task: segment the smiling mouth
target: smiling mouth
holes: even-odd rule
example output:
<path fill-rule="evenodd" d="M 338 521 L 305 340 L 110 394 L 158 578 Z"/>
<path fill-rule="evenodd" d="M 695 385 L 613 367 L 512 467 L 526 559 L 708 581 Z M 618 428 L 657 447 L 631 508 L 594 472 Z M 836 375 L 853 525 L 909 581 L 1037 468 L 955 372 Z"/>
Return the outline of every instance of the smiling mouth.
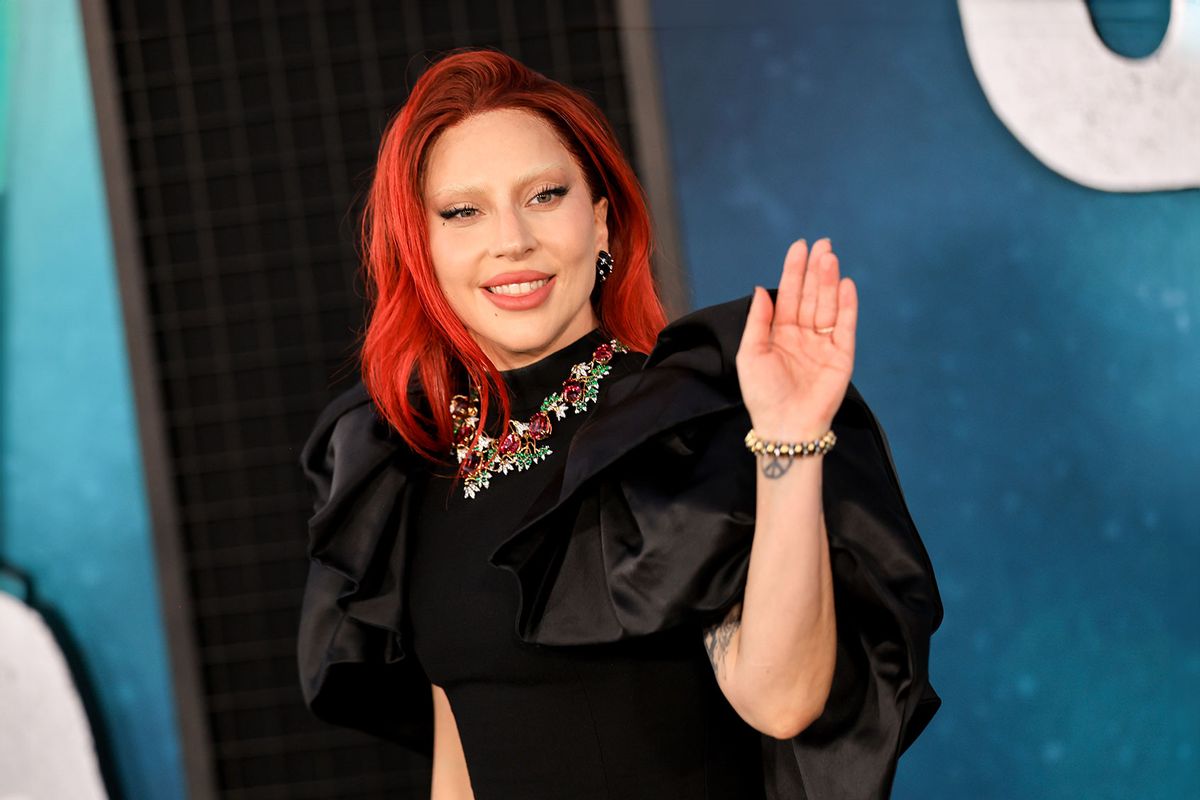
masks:
<path fill-rule="evenodd" d="M 549 278 L 535 281 L 505 284 L 489 287 L 485 287 L 487 291 L 496 294 L 515 296 L 525 295 L 537 290 L 549 282 Z"/>

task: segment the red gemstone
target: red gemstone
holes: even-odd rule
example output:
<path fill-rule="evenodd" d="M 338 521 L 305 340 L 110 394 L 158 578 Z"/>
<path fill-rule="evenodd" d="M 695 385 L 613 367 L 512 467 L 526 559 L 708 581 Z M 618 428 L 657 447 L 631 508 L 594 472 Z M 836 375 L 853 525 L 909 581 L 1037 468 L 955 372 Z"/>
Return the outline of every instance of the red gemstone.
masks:
<path fill-rule="evenodd" d="M 474 415 L 477 411 L 472 400 L 460 394 L 453 397 L 450 404 L 450 410 L 453 417 L 458 420 L 464 419 L 468 416 Z"/>
<path fill-rule="evenodd" d="M 503 455 L 510 455 L 518 450 L 520 445 L 520 437 L 514 432 L 510 431 L 498 442 L 498 452 Z"/>
<path fill-rule="evenodd" d="M 606 343 L 601 343 L 595 350 L 593 354 L 593 359 L 600 363 L 607 363 L 611 360 L 614 351 L 610 344 Z"/>
<path fill-rule="evenodd" d="M 552 428 L 548 415 L 544 412 L 539 412 L 530 419 L 529 426 L 529 430 L 532 436 L 536 439 L 542 439 L 551 434 Z"/>
<path fill-rule="evenodd" d="M 576 403 L 583 397 L 584 391 L 582 383 L 576 380 L 571 379 L 563 382 L 563 396 L 565 400 L 572 403 Z"/>
<path fill-rule="evenodd" d="M 470 475 L 474 473 L 481 464 L 483 459 L 480 453 L 472 451 L 464 458 L 462 464 L 465 475 Z"/>
<path fill-rule="evenodd" d="M 457 444 L 464 445 L 470 442 L 474 434 L 474 430 L 469 426 L 463 425 L 458 431 L 455 436 L 455 443 Z"/>

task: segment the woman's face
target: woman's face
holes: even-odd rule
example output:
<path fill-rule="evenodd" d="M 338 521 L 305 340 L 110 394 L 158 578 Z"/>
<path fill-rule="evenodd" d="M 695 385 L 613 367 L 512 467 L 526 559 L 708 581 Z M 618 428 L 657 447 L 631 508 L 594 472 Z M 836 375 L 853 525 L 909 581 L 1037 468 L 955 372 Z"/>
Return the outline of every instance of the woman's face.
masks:
<path fill-rule="evenodd" d="M 439 285 L 455 313 L 499 370 L 525 366 L 585 335 L 599 324 L 589 299 L 596 281 L 596 255 L 608 246 L 605 197 L 592 202 L 583 173 L 548 122 L 532 113 L 510 108 L 481 113 L 443 131 L 428 152 L 423 179 L 423 192 L 432 261 Z"/>

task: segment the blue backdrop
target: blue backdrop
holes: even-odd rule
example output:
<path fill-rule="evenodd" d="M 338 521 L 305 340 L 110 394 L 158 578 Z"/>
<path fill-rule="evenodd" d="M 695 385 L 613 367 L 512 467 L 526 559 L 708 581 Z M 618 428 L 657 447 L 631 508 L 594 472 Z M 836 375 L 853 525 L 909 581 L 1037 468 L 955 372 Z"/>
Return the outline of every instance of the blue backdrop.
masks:
<path fill-rule="evenodd" d="M 793 238 L 829 236 L 861 293 L 856 381 L 889 433 L 908 502 L 938 571 L 947 616 L 933 643 L 932 677 L 945 705 L 901 763 L 896 798 L 1172 798 L 1200 796 L 1200 581 L 1200 513 L 1191 498 L 1200 484 L 1200 339 L 1200 191 L 1119 196 L 1087 189 L 1056 176 L 1025 151 L 992 113 L 973 74 L 954 3 L 938 0 L 892 4 L 860 0 L 832 3 L 764 1 L 749 4 L 656 0 L 654 10 L 686 254 L 699 306 L 746 294 L 755 283 L 776 286 L 786 248 Z M 1147 27 L 1113 18 L 1103 31 L 1116 48 L 1147 52 Z"/>

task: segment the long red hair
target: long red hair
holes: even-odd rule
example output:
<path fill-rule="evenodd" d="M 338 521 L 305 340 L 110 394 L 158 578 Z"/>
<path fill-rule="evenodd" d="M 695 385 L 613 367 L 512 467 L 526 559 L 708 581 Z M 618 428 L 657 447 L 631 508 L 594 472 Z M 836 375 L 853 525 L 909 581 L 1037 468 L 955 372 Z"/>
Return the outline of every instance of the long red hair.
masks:
<path fill-rule="evenodd" d="M 364 385 L 382 417 L 416 453 L 435 461 L 444 459 L 452 445 L 452 422 L 448 407 L 452 395 L 466 388 L 455 384 L 455 365 L 480 391 L 480 417 L 487 420 L 490 403 L 499 402 L 501 431 L 509 429 L 510 403 L 499 372 L 470 335 L 445 298 L 436 279 L 430 256 L 421 186 L 426 153 L 442 131 L 474 114 L 508 107 L 534 112 L 551 124 L 586 176 L 593 201 L 601 195 L 608 199 L 609 248 L 615 262 L 611 276 L 593 292 L 592 301 L 601 329 L 638 352 L 649 352 L 667 320 L 651 271 L 652 231 L 644 195 L 607 119 L 590 97 L 530 69 L 504 53 L 488 49 L 458 49 L 437 61 L 416 81 L 405 104 L 386 126 L 362 219 L 362 258 L 370 310 L 362 347 L 361 370 Z M 423 389 L 429 413 L 424 413 L 410 392 Z"/>

